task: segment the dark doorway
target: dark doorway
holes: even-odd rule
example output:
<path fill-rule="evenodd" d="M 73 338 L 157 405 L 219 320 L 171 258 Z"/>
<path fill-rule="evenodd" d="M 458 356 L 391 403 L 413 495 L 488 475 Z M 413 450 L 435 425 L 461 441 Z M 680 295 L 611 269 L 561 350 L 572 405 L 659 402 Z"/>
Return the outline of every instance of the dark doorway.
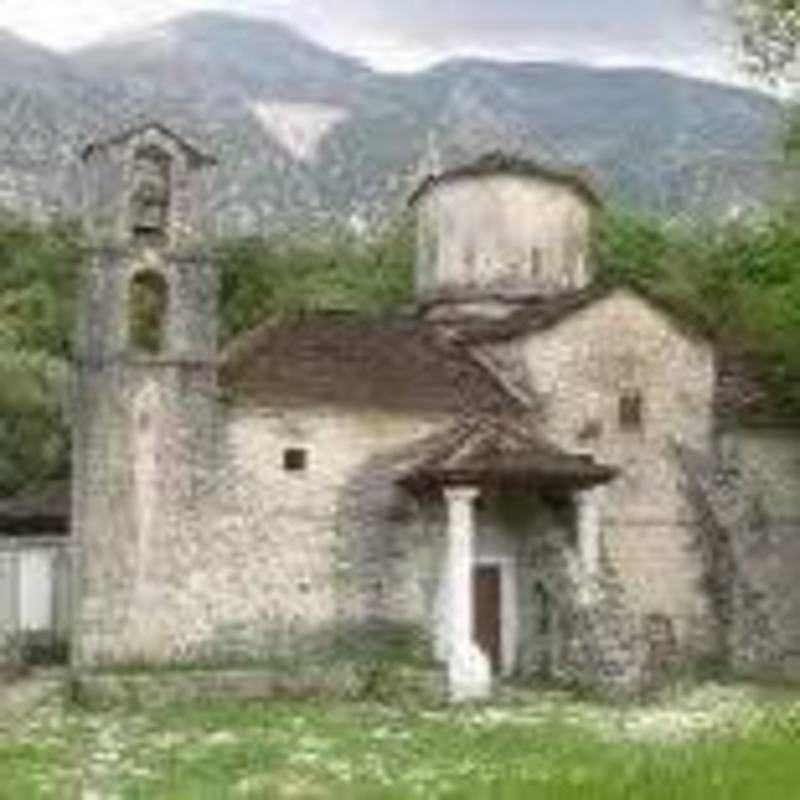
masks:
<path fill-rule="evenodd" d="M 474 599 L 473 620 L 474 639 L 480 648 L 490 658 L 493 674 L 500 672 L 501 661 L 501 596 L 500 567 L 496 565 L 476 565 L 473 569 Z"/>

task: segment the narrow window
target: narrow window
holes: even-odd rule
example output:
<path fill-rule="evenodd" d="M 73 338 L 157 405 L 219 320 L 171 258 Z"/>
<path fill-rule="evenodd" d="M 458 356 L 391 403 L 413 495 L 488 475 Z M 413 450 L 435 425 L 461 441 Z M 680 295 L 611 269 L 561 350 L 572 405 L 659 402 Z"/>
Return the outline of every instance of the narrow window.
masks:
<path fill-rule="evenodd" d="M 642 397 L 640 392 L 636 390 L 631 390 L 622 393 L 619 399 L 619 420 L 620 428 L 624 430 L 641 430 L 643 421 L 642 418 Z"/>
<path fill-rule="evenodd" d="M 530 251 L 530 275 L 535 278 L 538 277 L 541 271 L 542 263 L 542 253 L 540 248 L 533 246 Z"/>
<path fill-rule="evenodd" d="M 129 293 L 129 339 L 133 348 L 151 354 L 158 354 L 163 350 L 164 328 L 168 303 L 168 287 L 163 275 L 153 271 L 144 271 L 135 275 L 131 283 Z"/>
<path fill-rule="evenodd" d="M 290 448 L 283 451 L 283 466 L 285 471 L 304 471 L 307 467 L 307 450 L 300 448 Z"/>
<path fill-rule="evenodd" d="M 538 623 L 538 634 L 544 636 L 549 634 L 551 630 L 551 618 L 550 599 L 548 591 L 541 581 L 537 581 L 534 586 L 534 593 L 538 607 L 539 616 Z"/>
<path fill-rule="evenodd" d="M 476 254 L 474 244 L 469 244 L 465 247 L 464 254 L 464 268 L 466 281 L 471 284 L 475 282 L 476 276 Z"/>
<path fill-rule="evenodd" d="M 154 146 L 146 146 L 137 151 L 134 160 L 133 183 L 131 197 L 132 232 L 137 239 L 160 238 L 166 233 L 170 200 L 170 156 L 159 148 Z"/>
<path fill-rule="evenodd" d="M 577 264 L 576 273 L 580 281 L 583 282 L 587 280 L 586 254 L 582 249 L 578 251 L 577 260 Z"/>

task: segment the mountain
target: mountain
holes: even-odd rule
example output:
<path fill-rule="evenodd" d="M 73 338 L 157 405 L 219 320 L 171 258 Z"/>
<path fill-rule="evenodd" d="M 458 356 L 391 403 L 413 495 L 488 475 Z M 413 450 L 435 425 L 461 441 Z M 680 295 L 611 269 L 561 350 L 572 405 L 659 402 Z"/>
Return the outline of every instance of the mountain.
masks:
<path fill-rule="evenodd" d="M 86 138 L 144 118 L 158 118 L 220 158 L 214 193 L 216 212 L 225 227 L 243 230 L 349 221 L 361 227 L 396 211 L 426 166 L 448 166 L 497 147 L 553 162 L 580 163 L 595 171 L 610 198 L 663 213 L 727 212 L 761 204 L 773 189 L 775 169 L 769 165 L 781 119 L 780 105 L 766 95 L 649 69 L 600 70 L 571 64 L 505 63 L 472 59 L 452 60 L 415 74 L 384 74 L 305 39 L 284 25 L 221 13 L 198 13 L 125 34 L 61 56 L 3 33 L 0 37 L 0 200 L 18 207 L 75 208 L 74 154 Z"/>
<path fill-rule="evenodd" d="M 90 79 L 102 75 L 130 87 L 134 92 L 139 89 L 173 98 L 216 104 L 223 102 L 245 102 L 256 96 L 284 95 L 310 101 L 327 99 L 339 92 L 348 93 L 359 76 L 368 75 L 370 71 L 354 59 L 334 53 L 303 38 L 287 26 L 274 22 L 218 13 L 205 12 L 180 17 L 170 22 L 133 31 L 123 37 L 112 38 L 82 49 L 74 55 L 74 62 Z"/>
<path fill-rule="evenodd" d="M 102 110 L 103 94 L 89 87 L 75 71 L 70 60 L 4 31 L 0 31 L 0 203 L 14 207 L 31 214 L 40 215 L 58 206 L 67 188 L 68 175 L 63 166 L 73 158 L 80 137 Z"/>

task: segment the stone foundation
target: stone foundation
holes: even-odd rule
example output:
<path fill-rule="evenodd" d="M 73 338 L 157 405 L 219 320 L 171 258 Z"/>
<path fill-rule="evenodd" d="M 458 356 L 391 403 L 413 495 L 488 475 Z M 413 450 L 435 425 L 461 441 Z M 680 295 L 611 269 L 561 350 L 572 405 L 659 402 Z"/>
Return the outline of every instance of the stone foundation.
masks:
<path fill-rule="evenodd" d="M 297 663 L 290 667 L 282 666 L 233 670 L 167 670 L 126 674 L 91 672 L 80 673 L 71 679 L 71 694 L 76 701 L 91 707 L 105 707 L 125 704 L 143 708 L 154 708 L 174 703 L 231 699 L 248 701 L 314 698 L 355 701 L 362 700 L 393 701 L 399 703 L 409 700 L 422 705 L 437 704 L 445 699 L 444 677 L 437 670 L 398 665 L 384 669 L 377 663 L 359 663 L 352 660 L 326 663 Z"/>

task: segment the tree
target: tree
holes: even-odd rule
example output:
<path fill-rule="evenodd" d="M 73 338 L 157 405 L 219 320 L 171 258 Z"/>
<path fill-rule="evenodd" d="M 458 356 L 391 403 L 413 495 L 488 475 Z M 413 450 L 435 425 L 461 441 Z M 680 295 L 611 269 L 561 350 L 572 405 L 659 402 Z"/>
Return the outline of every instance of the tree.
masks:
<path fill-rule="evenodd" d="M 75 285 L 82 253 L 82 244 L 77 226 L 67 223 L 38 226 L 0 210 L 0 496 L 65 476 L 69 467 L 69 425 L 67 417 L 69 384 L 69 367 L 74 310 Z"/>
<path fill-rule="evenodd" d="M 410 300 L 412 295 L 415 231 L 413 215 L 406 210 L 367 235 L 357 235 L 343 228 L 334 228 L 311 235 L 279 235 L 231 238 L 218 244 L 215 261 L 220 278 L 219 308 L 220 320 L 220 340 L 223 345 L 238 334 L 266 320 L 324 310 L 346 310 L 371 314 L 396 307 Z"/>
<path fill-rule="evenodd" d="M 786 77 L 788 72 L 798 62 L 798 43 L 800 39 L 800 0 L 731 0 L 733 16 L 739 31 L 741 47 L 744 57 L 744 67 L 751 74 L 775 84 Z"/>

